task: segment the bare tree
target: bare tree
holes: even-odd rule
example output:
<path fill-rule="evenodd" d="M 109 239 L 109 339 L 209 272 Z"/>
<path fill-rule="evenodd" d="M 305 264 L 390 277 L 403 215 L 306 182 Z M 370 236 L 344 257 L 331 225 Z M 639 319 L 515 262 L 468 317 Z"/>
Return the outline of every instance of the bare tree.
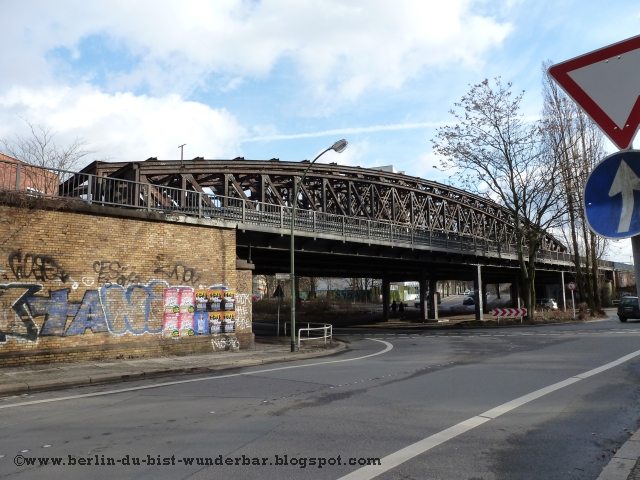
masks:
<path fill-rule="evenodd" d="M 564 94 L 546 72 L 548 65 L 545 64 L 543 80 L 545 140 L 549 149 L 559 162 L 559 171 L 562 187 L 559 191 L 559 201 L 564 201 L 566 208 L 566 216 L 563 223 L 563 232 L 572 248 L 573 258 L 576 271 L 576 281 L 580 292 L 587 301 L 592 312 L 601 311 L 601 289 L 599 284 L 598 263 L 606 248 L 606 240 L 594 234 L 588 227 L 584 209 L 583 188 L 589 174 L 598 161 L 604 158 L 603 135 L 595 125 L 578 106 Z"/>
<path fill-rule="evenodd" d="M 77 138 L 69 144 L 61 145 L 56 142 L 56 134 L 51 128 L 40 125 L 36 125 L 24 119 L 30 131 L 29 135 L 17 135 L 12 138 L 6 138 L 0 139 L 0 143 L 6 154 L 34 166 L 64 170 L 73 170 L 78 168 L 82 159 L 91 152 L 86 149 L 86 143 L 82 140 Z"/>
<path fill-rule="evenodd" d="M 535 287 L 535 259 L 547 236 L 547 231 L 557 225 L 562 214 L 556 202 L 558 161 L 545 148 L 540 122 L 526 122 L 520 110 L 524 92 L 513 95 L 511 83 L 503 84 L 499 77 L 492 82 L 486 80 L 473 86 L 454 107 L 451 113 L 458 123 L 439 128 L 433 141 L 435 152 L 443 157 L 442 166 L 446 169 L 453 168 L 459 170 L 464 186 L 471 191 L 488 196 L 510 211 L 514 246 L 518 257 L 520 278 L 524 294 L 524 301 L 530 317 L 534 317 Z"/>

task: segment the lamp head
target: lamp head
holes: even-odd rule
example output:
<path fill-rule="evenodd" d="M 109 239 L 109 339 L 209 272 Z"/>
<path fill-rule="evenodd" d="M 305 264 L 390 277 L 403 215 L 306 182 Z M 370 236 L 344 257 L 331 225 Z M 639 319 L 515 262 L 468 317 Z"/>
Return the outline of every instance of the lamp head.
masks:
<path fill-rule="evenodd" d="M 348 144 L 347 140 L 343 139 L 336 141 L 330 148 L 338 153 L 341 153 L 346 148 Z"/>

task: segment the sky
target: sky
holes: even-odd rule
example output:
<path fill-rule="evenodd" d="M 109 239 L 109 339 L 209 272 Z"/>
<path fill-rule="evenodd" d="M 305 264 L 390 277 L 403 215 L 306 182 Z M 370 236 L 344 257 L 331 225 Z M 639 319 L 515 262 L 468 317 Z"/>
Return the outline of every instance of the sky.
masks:
<path fill-rule="evenodd" d="M 344 153 L 327 152 L 320 161 L 367 167 L 391 165 L 407 174 L 449 184 L 457 183 L 451 173 L 439 171 L 431 143 L 437 127 L 454 123 L 450 111 L 471 86 L 494 76 L 513 83 L 514 91 L 524 91 L 523 114 L 538 118 L 542 109 L 543 62 L 557 63 L 639 34 L 640 2 L 634 0 L 569 0 L 134 0 L 0 0 L 0 18 L 4 19 L 0 52 L 0 139 L 28 135 L 28 123 L 52 129 L 61 145 L 81 138 L 91 152 L 85 161 L 140 161 L 149 157 L 180 159 L 182 144 L 184 158 L 228 159 L 238 157 L 255 160 L 277 158 L 288 161 L 311 159 L 342 137 L 350 143 Z M 612 243 L 610 258 L 629 262 L 630 240 Z"/>

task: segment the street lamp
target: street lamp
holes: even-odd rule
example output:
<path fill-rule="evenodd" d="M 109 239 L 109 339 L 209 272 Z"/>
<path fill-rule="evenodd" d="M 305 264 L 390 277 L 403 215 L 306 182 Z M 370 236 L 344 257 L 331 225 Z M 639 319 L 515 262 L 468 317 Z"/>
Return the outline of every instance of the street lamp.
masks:
<path fill-rule="evenodd" d="M 295 247 L 295 236 L 294 229 L 295 223 L 296 209 L 298 198 L 298 184 L 303 182 L 312 165 L 324 154 L 330 150 L 340 153 L 347 147 L 348 143 L 344 138 L 337 141 L 332 145 L 321 152 L 310 162 L 299 181 L 299 183 L 294 175 L 293 180 L 293 191 L 290 230 L 290 270 L 291 292 L 291 352 L 295 352 L 296 348 L 295 337 L 296 333 L 295 324 L 295 306 L 296 300 L 295 277 L 295 261 L 294 257 Z"/>

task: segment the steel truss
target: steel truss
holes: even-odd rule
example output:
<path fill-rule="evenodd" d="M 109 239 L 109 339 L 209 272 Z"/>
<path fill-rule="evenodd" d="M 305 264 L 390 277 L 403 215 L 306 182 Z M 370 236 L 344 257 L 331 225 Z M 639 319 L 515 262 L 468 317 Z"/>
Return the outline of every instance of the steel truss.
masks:
<path fill-rule="evenodd" d="M 249 210 L 265 204 L 286 207 L 291 207 L 294 181 L 298 182 L 297 208 L 312 211 L 374 221 L 388 221 L 416 232 L 423 232 L 430 235 L 465 237 L 507 245 L 515 245 L 514 219 L 508 210 L 489 200 L 452 187 L 416 177 L 381 170 L 330 164 L 313 164 L 301 184 L 300 179 L 310 162 L 255 161 L 239 158 L 232 160 L 207 160 L 203 159 L 163 161 L 151 158 L 143 162 L 95 162 L 84 169 L 81 173 L 145 183 L 189 191 L 241 199 Z M 541 250 L 564 253 L 567 248 L 551 235 L 546 235 Z"/>

